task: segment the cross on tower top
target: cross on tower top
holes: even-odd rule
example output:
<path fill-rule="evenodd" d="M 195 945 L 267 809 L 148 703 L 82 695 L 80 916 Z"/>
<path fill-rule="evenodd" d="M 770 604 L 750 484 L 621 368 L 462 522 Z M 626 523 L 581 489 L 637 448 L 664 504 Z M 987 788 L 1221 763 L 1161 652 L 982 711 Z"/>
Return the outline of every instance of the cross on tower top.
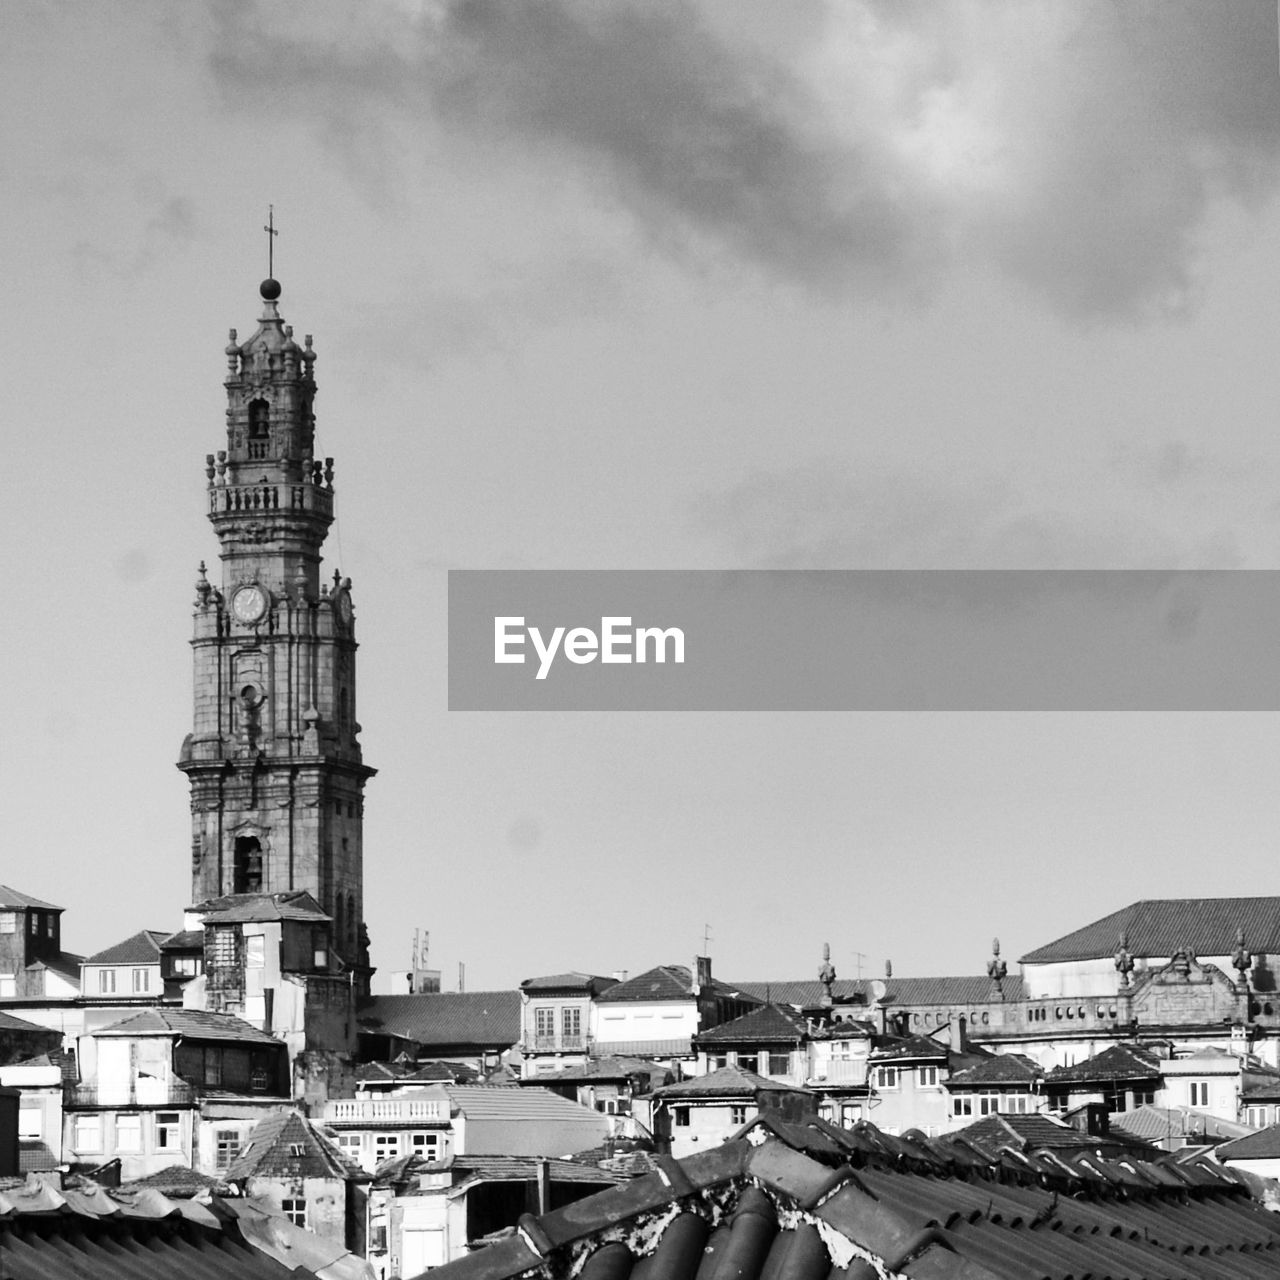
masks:
<path fill-rule="evenodd" d="M 263 229 L 268 235 L 268 278 L 274 278 L 273 259 L 274 238 L 280 233 L 274 226 L 274 214 L 273 205 L 269 205 L 269 217 L 268 224 L 264 225 Z"/>

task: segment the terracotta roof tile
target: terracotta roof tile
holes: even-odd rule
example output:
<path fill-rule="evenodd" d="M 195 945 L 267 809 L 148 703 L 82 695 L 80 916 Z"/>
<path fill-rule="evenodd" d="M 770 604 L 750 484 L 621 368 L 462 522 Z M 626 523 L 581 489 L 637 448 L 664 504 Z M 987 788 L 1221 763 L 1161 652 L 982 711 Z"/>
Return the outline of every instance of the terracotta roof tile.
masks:
<path fill-rule="evenodd" d="M 362 1030 L 370 1033 L 388 1035 L 427 1047 L 464 1046 L 507 1048 L 519 1041 L 521 999 L 518 991 L 440 993 L 375 996 L 360 1008 L 359 1021 Z"/>
<path fill-rule="evenodd" d="M 1046 1077 L 1048 1084 L 1102 1081 L 1146 1080 L 1158 1077 L 1161 1073 L 1159 1061 L 1153 1053 L 1139 1046 L 1125 1045 L 1111 1045 L 1093 1057 L 1072 1065 L 1053 1068 Z"/>
<path fill-rule="evenodd" d="M 40 910 L 60 912 L 65 910 L 58 906 L 30 896 L 4 885 L 0 885 L 0 909 L 13 909 L 34 908 Z"/>
<path fill-rule="evenodd" d="M 798 1044 L 808 1036 L 805 1019 L 793 1011 L 772 1003 L 762 1005 L 735 1019 L 700 1032 L 695 1038 L 697 1045 L 740 1044 Z"/>

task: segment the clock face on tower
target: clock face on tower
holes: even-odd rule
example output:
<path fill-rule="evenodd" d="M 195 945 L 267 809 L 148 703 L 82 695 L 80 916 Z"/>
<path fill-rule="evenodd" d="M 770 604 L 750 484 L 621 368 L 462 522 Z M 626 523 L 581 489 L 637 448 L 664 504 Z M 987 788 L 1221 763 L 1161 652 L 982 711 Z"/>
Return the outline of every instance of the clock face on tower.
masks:
<path fill-rule="evenodd" d="M 267 611 L 268 601 L 264 589 L 255 583 L 240 587 L 234 594 L 231 601 L 231 611 L 237 620 L 246 625 L 251 625 L 259 621 Z"/>

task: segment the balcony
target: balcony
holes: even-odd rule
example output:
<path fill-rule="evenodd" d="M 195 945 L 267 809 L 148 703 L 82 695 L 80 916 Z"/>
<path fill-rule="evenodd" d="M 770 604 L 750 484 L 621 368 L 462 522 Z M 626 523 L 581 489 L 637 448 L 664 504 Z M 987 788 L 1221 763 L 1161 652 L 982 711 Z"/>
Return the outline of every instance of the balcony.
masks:
<path fill-rule="evenodd" d="M 325 1105 L 324 1118 L 328 1122 L 393 1121 L 427 1121 L 444 1122 L 449 1120 L 448 1101 L 431 1099 L 391 1098 L 387 1099 L 354 1099 L 332 1100 Z"/>
<path fill-rule="evenodd" d="M 553 1035 L 535 1035 L 527 1037 L 523 1048 L 525 1052 L 546 1053 L 581 1053 L 587 1051 L 589 1042 L 588 1037 L 581 1034 L 567 1034 Z"/>
<path fill-rule="evenodd" d="M 117 1085 L 64 1085 L 64 1106 L 69 1109 L 107 1109 L 161 1107 L 186 1107 L 194 1105 L 198 1099 L 197 1091 L 189 1084 L 180 1080 L 166 1081 L 157 1079 L 144 1078 Z"/>

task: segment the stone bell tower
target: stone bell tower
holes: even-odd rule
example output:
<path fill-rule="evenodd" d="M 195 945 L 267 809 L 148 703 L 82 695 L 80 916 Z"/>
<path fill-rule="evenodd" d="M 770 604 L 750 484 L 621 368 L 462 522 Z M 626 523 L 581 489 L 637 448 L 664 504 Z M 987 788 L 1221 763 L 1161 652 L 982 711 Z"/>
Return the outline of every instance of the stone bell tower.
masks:
<path fill-rule="evenodd" d="M 193 904 L 230 895 L 308 891 L 332 919 L 332 951 L 366 989 L 369 969 L 363 917 L 362 816 L 364 782 L 376 771 L 363 764 L 356 713 L 356 644 L 350 580 L 335 573 L 322 581 L 321 548 L 334 514 L 334 460 L 315 455 L 313 339 L 299 346 L 278 310 L 281 285 L 269 278 L 260 287 L 263 309 L 256 332 L 242 344 L 233 329 L 226 349 L 227 447 L 207 457 L 207 513 L 220 542 L 221 582 L 210 582 L 201 563 L 194 604 L 194 723 L 178 764 L 191 787 Z"/>

